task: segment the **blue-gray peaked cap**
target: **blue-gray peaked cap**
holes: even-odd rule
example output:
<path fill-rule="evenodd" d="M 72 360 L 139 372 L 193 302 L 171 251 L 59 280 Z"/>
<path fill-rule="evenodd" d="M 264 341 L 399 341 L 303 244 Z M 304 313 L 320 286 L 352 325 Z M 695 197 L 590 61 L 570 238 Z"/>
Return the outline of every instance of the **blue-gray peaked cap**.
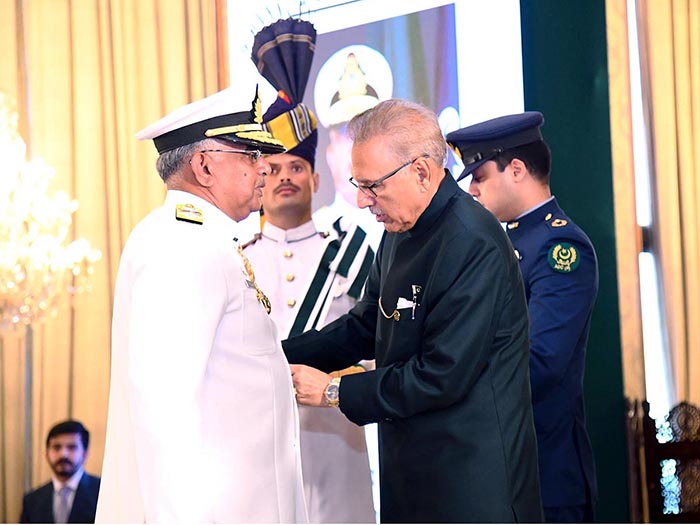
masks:
<path fill-rule="evenodd" d="M 484 163 L 506 150 L 531 143 L 543 140 L 540 128 L 544 122 L 544 117 L 540 112 L 530 111 L 523 113 L 498 117 L 451 132 L 446 137 L 447 142 L 464 164 L 464 169 L 457 179 L 458 182 L 471 173 Z"/>

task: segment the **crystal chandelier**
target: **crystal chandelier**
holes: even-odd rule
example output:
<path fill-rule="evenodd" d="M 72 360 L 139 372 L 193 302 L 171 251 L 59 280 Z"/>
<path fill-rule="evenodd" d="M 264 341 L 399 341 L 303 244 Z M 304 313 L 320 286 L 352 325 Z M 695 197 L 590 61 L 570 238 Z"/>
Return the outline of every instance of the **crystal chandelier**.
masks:
<path fill-rule="evenodd" d="M 0 332 L 32 324 L 43 319 L 46 315 L 55 314 L 60 303 L 66 294 L 78 294 L 89 290 L 93 264 L 102 257 L 84 238 L 67 242 L 71 230 L 72 214 L 78 209 L 78 203 L 61 190 L 48 196 L 48 186 L 54 170 L 40 159 L 26 161 L 26 147 L 17 130 L 17 115 L 10 107 L 8 98 L 0 92 L 0 156 L 5 166 L 0 175 Z"/>

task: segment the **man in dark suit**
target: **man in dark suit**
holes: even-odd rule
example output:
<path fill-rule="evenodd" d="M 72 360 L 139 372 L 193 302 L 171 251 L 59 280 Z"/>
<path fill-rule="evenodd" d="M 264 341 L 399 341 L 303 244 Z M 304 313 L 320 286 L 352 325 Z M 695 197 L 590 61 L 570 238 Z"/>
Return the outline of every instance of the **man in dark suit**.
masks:
<path fill-rule="evenodd" d="M 469 191 L 505 225 L 522 270 L 530 318 L 530 371 L 533 407 L 539 450 L 539 469 L 546 522 L 591 522 L 597 492 L 593 454 L 585 426 L 583 383 L 586 350 L 593 307 L 598 289 L 598 274 L 595 250 L 587 236 L 560 208 L 550 190 L 549 182 L 551 154 L 539 130 L 545 119 L 537 111 L 492 119 L 448 134 L 447 140 L 464 162 L 465 168 L 460 179 L 472 174 Z"/>
<path fill-rule="evenodd" d="M 95 519 L 96 506 L 100 483 L 100 478 L 87 474 L 84 470 L 84 463 L 88 455 L 89 433 L 79 421 L 68 420 L 57 424 L 49 431 L 46 443 L 46 458 L 53 472 L 52 481 L 24 496 L 20 523 L 94 523 Z"/>
<path fill-rule="evenodd" d="M 291 365 L 299 403 L 337 408 L 351 421 L 360 425 L 378 421 L 381 492 L 381 522 L 534 522 L 542 520 L 535 438 L 528 371 L 528 318 L 521 274 L 507 237 L 494 217 L 458 187 L 452 175 L 443 168 L 447 150 L 435 113 L 415 103 L 390 99 L 355 117 L 348 126 L 353 137 L 351 182 L 358 188 L 358 205 L 368 208 L 386 228 L 361 301 L 348 313 L 318 332 L 311 331 L 282 343 Z M 376 370 L 333 379 L 325 373 L 376 357 Z"/>

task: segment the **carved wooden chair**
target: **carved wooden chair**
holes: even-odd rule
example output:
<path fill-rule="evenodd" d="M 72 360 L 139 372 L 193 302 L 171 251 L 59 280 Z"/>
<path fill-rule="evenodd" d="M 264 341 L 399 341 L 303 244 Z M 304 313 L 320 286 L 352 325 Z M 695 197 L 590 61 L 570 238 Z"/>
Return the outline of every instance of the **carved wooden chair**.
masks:
<path fill-rule="evenodd" d="M 645 400 L 642 404 L 643 410 L 642 422 L 643 462 L 640 476 L 646 485 L 648 509 L 648 518 L 651 523 L 700 523 L 700 408 L 684 402 L 673 407 L 657 430 L 655 421 L 649 416 L 649 405 Z"/>

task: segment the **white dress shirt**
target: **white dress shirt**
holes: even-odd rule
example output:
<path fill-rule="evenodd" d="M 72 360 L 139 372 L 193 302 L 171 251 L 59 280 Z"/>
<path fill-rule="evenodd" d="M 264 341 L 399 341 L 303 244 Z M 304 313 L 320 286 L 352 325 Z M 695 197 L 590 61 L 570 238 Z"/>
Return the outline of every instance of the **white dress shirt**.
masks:
<path fill-rule="evenodd" d="M 54 490 L 53 501 L 53 513 L 56 517 L 61 504 L 61 489 L 64 487 L 68 487 L 69 491 L 67 497 L 67 519 L 70 515 L 79 483 L 84 473 L 84 468 L 82 467 L 65 482 L 60 481 L 54 474 L 52 477 L 52 482 Z"/>

